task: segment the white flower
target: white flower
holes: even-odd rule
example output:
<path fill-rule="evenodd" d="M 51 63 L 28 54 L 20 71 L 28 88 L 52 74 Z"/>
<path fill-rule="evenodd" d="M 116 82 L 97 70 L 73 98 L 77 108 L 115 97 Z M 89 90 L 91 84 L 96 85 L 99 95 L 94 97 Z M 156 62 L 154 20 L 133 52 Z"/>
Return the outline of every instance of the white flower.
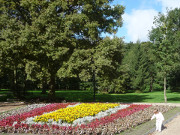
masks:
<path fill-rule="evenodd" d="M 18 123 L 16 122 L 14 122 L 13 125 L 14 126 Z"/>

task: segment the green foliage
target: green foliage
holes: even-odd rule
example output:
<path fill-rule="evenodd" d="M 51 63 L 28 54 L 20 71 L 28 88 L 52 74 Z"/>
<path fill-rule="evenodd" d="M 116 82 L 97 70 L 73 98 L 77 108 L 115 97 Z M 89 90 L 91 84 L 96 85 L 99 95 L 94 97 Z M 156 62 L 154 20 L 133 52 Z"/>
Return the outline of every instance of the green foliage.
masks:
<path fill-rule="evenodd" d="M 129 81 L 130 79 L 129 86 L 127 86 L 135 90 L 139 89 L 139 90 L 143 91 L 148 89 L 148 91 L 152 91 L 153 89 L 153 85 L 155 78 L 156 73 L 156 69 L 154 65 L 155 59 L 153 52 L 152 45 L 150 42 L 141 42 L 143 43 L 138 42 L 134 44 L 134 43 L 127 44 L 127 45 L 123 61 L 123 65 L 125 66 L 127 71 L 129 75 Z"/>
<path fill-rule="evenodd" d="M 180 90 L 180 82 L 179 84 L 180 80 L 180 67 L 177 67 L 172 73 L 171 71 L 169 84 L 170 90 L 179 92 Z"/>
<path fill-rule="evenodd" d="M 93 90 L 93 86 L 92 82 L 81 82 L 80 85 L 80 90 L 91 91 Z"/>
<path fill-rule="evenodd" d="M 56 77 L 62 78 L 67 77 L 75 77 L 82 78 L 83 80 L 91 78 L 92 73 L 92 69 L 96 69 L 92 62 L 96 59 L 91 59 L 95 54 L 98 44 L 102 40 L 101 35 L 103 33 L 114 33 L 117 31 L 118 27 L 122 25 L 122 15 L 124 12 L 124 7 L 119 5 L 110 6 L 112 0 L 85 1 L 83 0 L 64 1 L 55 0 L 51 1 L 25 0 L 16 0 L 18 1 L 10 0 L 0 0 L 0 65 L 1 63 L 0 72 L 6 72 L 3 69 L 9 70 L 5 73 L 8 73 L 10 78 L 12 78 L 11 83 L 14 88 L 18 83 L 17 69 L 25 76 L 19 78 L 27 79 L 33 81 L 38 81 L 42 88 L 44 83 L 48 83 L 50 91 L 49 90 L 50 95 L 55 95 L 55 89 Z M 24 87 L 26 82 L 24 81 Z"/>
<path fill-rule="evenodd" d="M 179 66 L 179 47 L 180 49 L 179 43 L 176 43 L 180 40 L 178 36 L 179 35 L 180 21 L 179 14 L 180 16 L 180 9 L 176 9 L 170 11 L 168 11 L 167 15 L 159 14 L 159 16 L 157 16 L 155 20 L 156 28 L 152 28 L 154 29 L 150 32 L 150 40 L 154 42 L 154 47 L 156 54 L 155 54 L 157 58 L 157 67 L 159 70 L 159 76 L 164 76 L 162 77 L 169 75 L 171 71 L 173 71 L 178 64 Z"/>
<path fill-rule="evenodd" d="M 80 88 L 80 82 L 79 78 L 73 77 L 69 77 L 71 78 L 61 78 L 63 79 L 56 78 L 56 89 L 61 90 L 79 90 Z"/>
<path fill-rule="evenodd" d="M 158 75 L 162 77 L 164 81 L 164 98 L 166 103 L 167 101 L 166 92 L 167 78 L 175 69 L 179 64 L 180 56 L 179 50 L 180 46 L 179 43 L 176 43 L 179 41 L 179 37 L 180 21 L 179 14 L 180 16 L 180 9 L 177 9 L 177 8 L 173 10 L 167 12 L 167 15 L 161 14 L 155 18 L 155 22 L 156 28 L 152 28 L 154 29 L 150 32 L 150 38 L 154 43 L 154 48 L 156 51 L 157 62 L 156 64 L 158 71 Z M 155 36 L 158 35 L 157 37 Z"/>
<path fill-rule="evenodd" d="M 158 82 L 159 83 L 155 83 L 153 84 L 153 88 L 158 91 L 162 91 L 163 89 L 163 88 L 162 84 Z"/>
<path fill-rule="evenodd" d="M 87 81 L 92 78 L 93 72 L 94 70 L 95 72 L 98 88 L 100 91 L 104 89 L 110 89 L 110 91 L 118 92 L 119 91 L 123 91 L 123 86 L 125 82 L 125 78 L 122 77 L 123 73 L 123 71 L 119 71 L 122 69 L 116 68 L 121 64 L 122 58 L 122 48 L 124 43 L 123 43 L 122 39 L 118 38 L 111 39 L 107 37 L 96 45 L 96 47 L 91 49 L 75 49 L 74 52 L 69 60 L 64 66 L 63 70 L 59 70 L 58 72 L 58 76 L 60 77 L 73 76 L 79 77 L 82 81 Z"/>
<path fill-rule="evenodd" d="M 122 60 L 123 51 L 123 47 L 124 43 L 123 43 L 122 39 L 114 37 L 113 39 L 108 38 L 103 39 L 97 47 L 96 52 L 94 55 L 94 63 L 96 68 L 95 71 L 97 75 L 98 84 L 100 92 L 101 91 L 105 91 L 118 93 L 120 92 L 124 93 L 125 89 L 124 90 L 125 80 L 126 82 L 125 72 L 123 69 L 123 67 L 120 67 Z"/>

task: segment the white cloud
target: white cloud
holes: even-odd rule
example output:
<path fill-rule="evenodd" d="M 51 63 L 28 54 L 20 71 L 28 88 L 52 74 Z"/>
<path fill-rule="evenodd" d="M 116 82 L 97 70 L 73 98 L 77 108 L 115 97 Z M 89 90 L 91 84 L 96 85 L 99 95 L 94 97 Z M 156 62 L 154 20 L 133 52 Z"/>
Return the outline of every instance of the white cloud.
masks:
<path fill-rule="evenodd" d="M 124 14 L 123 17 L 125 26 L 127 30 L 128 37 L 130 37 L 130 40 L 134 42 L 136 42 L 138 40 L 143 41 L 147 41 L 148 39 L 148 35 L 149 29 L 150 31 L 153 25 L 154 17 L 158 15 L 158 12 L 156 10 L 152 9 L 148 9 L 146 10 L 134 10 L 129 14 Z"/>
<path fill-rule="evenodd" d="M 180 0 L 156 0 L 162 4 L 162 12 L 165 13 L 166 12 L 166 8 L 170 9 L 179 8 L 180 8 Z"/>

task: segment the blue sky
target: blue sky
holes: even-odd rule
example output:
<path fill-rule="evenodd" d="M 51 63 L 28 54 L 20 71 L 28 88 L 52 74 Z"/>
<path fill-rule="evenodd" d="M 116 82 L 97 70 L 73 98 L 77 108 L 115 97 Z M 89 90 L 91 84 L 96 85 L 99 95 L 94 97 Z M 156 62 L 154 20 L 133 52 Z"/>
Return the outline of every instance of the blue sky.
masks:
<path fill-rule="evenodd" d="M 136 42 L 137 40 L 144 41 L 148 41 L 148 31 L 150 31 L 153 26 L 153 23 L 154 17 L 158 15 L 158 12 L 164 13 L 165 15 L 167 7 L 169 9 L 180 8 L 180 0 L 114 0 L 112 4 L 113 5 L 119 4 L 125 6 L 125 12 L 123 16 L 123 27 L 119 28 L 117 33 L 116 34 L 117 37 L 124 37 L 124 41 L 127 42 L 131 42 L 129 41 Z M 111 36 L 113 35 L 109 35 L 107 36 Z"/>

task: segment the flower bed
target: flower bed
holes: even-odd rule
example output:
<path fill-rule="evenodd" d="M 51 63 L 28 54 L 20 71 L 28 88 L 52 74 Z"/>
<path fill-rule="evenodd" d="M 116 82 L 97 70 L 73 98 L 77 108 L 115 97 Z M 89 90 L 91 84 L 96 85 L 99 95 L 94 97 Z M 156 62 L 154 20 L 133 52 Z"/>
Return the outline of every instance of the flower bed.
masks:
<path fill-rule="evenodd" d="M 52 119 L 54 121 L 59 121 L 59 119 L 68 123 L 71 123 L 77 119 L 80 118 L 87 116 L 93 116 L 102 111 L 104 111 L 110 108 L 113 108 L 119 105 L 120 104 L 110 104 L 96 103 L 92 104 L 85 103 L 78 105 L 78 106 L 66 108 L 62 108 L 54 112 L 46 114 L 40 115 L 42 116 L 38 116 L 33 120 L 36 122 L 43 121 L 41 122 L 46 122 L 50 119 Z"/>
<path fill-rule="evenodd" d="M 18 114 L 6 117 L 6 118 L 0 121 L 0 126 L 12 126 L 13 124 L 13 123 L 17 121 L 19 123 L 29 117 L 31 117 L 41 115 L 46 112 L 48 112 L 53 111 L 58 109 L 67 107 L 70 104 L 62 104 L 58 103 L 60 104 L 55 103 L 57 104 L 52 104 L 42 107 L 31 110 L 31 111 L 20 114 Z"/>
<path fill-rule="evenodd" d="M 84 103 L 80 104 L 70 103 L 57 103 L 53 104 L 49 104 L 38 108 L 34 108 L 25 112 L 19 114 L 11 115 L 7 115 L 4 119 L 0 120 L 0 132 L 9 133 L 27 133 L 50 134 L 114 134 L 119 133 L 124 130 L 135 126 L 144 122 L 148 121 L 152 115 L 155 108 L 159 108 L 161 112 L 165 112 L 172 108 L 168 106 L 166 107 L 161 106 L 141 105 L 134 105 L 132 104 L 128 105 L 124 105 L 116 103 Z"/>
<path fill-rule="evenodd" d="M 9 116 L 13 115 L 20 114 L 31 111 L 31 110 L 42 107 L 47 105 L 49 104 L 30 104 L 32 105 L 27 105 L 27 106 L 16 109 L 2 113 L 0 115 L 0 120 L 4 119 Z"/>

